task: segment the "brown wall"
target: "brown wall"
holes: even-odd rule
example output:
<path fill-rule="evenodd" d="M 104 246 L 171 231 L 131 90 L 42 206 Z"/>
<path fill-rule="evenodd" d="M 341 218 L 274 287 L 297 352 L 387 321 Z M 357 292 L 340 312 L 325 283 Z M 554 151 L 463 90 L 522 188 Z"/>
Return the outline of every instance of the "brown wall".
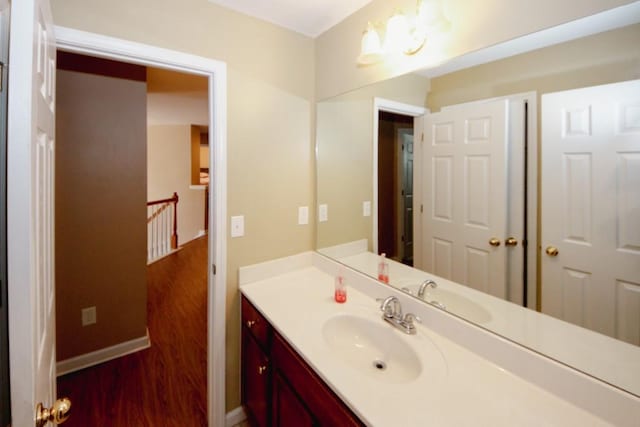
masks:
<path fill-rule="evenodd" d="M 61 70 L 57 71 L 57 81 L 55 215 L 57 360 L 62 360 L 139 337 L 146 334 L 146 127 L 146 82 Z M 81 308 L 97 306 L 97 324 L 81 326 Z"/>

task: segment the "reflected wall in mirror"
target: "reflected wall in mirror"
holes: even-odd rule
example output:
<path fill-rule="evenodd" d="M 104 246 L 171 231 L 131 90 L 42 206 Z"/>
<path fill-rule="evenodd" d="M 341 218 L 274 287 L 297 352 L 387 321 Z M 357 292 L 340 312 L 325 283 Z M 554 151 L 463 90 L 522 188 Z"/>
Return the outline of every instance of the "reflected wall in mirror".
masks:
<path fill-rule="evenodd" d="M 385 204 L 376 187 L 378 113 L 373 101 L 377 98 L 430 110 L 422 117 L 414 117 L 414 140 L 419 142 L 424 131 L 424 144 L 414 144 L 413 213 L 413 263 L 401 255 L 388 260 L 390 284 L 449 312 L 640 397 L 640 165 L 640 35 L 640 24 L 636 24 L 435 77 L 414 73 L 372 85 L 317 103 L 317 146 L 318 201 L 330 211 L 326 221 L 318 221 L 317 250 L 377 279 L 380 211 L 400 211 L 399 203 Z M 588 142 L 585 137 L 599 137 L 600 110 L 610 116 L 604 123 L 615 135 Z M 489 139 L 501 141 L 497 151 L 463 151 L 479 149 Z M 455 135 L 462 135 L 462 149 L 452 142 Z M 457 227 L 453 218 L 458 216 L 465 227 Z M 371 216 L 367 216 L 367 201 L 372 203 Z M 490 227 L 500 215 L 498 230 Z M 600 164 L 600 152 L 608 159 Z M 611 213 L 601 213 L 606 206 Z"/>

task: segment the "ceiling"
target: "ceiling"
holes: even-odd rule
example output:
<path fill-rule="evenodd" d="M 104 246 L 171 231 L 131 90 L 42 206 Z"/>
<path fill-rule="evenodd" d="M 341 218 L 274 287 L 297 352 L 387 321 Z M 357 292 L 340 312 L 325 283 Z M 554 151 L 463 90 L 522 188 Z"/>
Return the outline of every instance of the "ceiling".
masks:
<path fill-rule="evenodd" d="M 373 0 L 208 0 L 211 2 L 225 7 L 275 24 L 311 37 L 316 37 Z"/>

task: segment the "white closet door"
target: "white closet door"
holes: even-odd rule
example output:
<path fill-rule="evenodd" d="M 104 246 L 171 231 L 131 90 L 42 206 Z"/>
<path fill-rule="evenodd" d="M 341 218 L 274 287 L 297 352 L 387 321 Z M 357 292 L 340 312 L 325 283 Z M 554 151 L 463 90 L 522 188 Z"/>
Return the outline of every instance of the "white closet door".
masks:
<path fill-rule="evenodd" d="M 56 397 L 54 271 L 54 216 L 55 78 L 55 40 L 48 0 L 21 0 L 12 2 L 11 6 L 8 131 L 8 186 L 7 190 L 8 208 L 8 270 L 12 420 L 14 426 L 34 426 L 36 404 L 41 403 L 49 408 Z"/>
<path fill-rule="evenodd" d="M 542 100 L 542 287 L 542 312 L 640 346 L 640 80 L 543 95 Z"/>
<path fill-rule="evenodd" d="M 435 274 L 502 298 L 506 298 L 506 251 L 502 241 L 507 231 L 507 177 L 506 152 L 508 133 L 508 100 L 485 102 L 448 107 L 438 113 L 427 115 L 425 120 L 423 161 L 424 217 L 423 244 L 423 262 L 426 270 Z M 500 242 L 500 246 L 491 246 L 492 238 Z"/>

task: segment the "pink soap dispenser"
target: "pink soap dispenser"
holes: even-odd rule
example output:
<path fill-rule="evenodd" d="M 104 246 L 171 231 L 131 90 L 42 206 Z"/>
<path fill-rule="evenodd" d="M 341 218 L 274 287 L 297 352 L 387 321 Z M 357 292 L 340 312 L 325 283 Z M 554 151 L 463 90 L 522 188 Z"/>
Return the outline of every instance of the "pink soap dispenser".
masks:
<path fill-rule="evenodd" d="M 335 285 L 334 298 L 337 303 L 342 303 L 346 302 L 347 298 L 347 294 L 345 281 L 343 275 L 339 275 L 335 277 Z"/>
<path fill-rule="evenodd" d="M 378 280 L 382 281 L 384 283 L 388 284 L 389 282 L 389 266 L 386 258 L 386 254 L 382 252 L 378 265 Z"/>

